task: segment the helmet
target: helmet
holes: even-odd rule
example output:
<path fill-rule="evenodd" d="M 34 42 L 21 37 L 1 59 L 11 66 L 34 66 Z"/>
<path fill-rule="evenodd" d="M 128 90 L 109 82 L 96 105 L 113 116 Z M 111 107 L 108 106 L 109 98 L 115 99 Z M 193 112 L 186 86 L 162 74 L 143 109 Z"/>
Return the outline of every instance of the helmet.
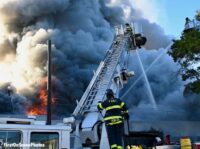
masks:
<path fill-rule="evenodd" d="M 130 26 L 129 23 L 125 23 L 126 26 Z"/>
<path fill-rule="evenodd" d="M 113 96 L 114 96 L 114 91 L 113 93 L 112 89 L 107 89 L 106 96 L 110 96 L 108 97 Z"/>

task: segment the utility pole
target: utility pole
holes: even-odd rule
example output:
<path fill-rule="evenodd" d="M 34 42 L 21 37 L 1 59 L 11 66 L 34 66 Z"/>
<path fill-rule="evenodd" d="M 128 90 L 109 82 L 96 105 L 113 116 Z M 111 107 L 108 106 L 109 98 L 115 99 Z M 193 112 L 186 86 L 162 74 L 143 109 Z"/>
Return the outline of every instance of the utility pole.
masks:
<path fill-rule="evenodd" d="M 52 114 L 51 107 L 52 99 L 51 101 L 52 97 L 51 99 L 51 40 L 48 40 L 48 68 L 47 72 L 48 76 L 47 89 L 48 94 L 47 101 L 47 118 L 46 125 L 51 125 L 51 119 L 52 117 L 51 114 L 52 116 L 51 112 Z"/>

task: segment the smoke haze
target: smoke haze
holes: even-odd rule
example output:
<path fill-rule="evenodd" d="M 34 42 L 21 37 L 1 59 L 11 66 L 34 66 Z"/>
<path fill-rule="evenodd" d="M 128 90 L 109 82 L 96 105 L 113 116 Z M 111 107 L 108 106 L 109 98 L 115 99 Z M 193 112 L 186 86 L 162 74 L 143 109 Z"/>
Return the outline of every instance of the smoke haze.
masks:
<path fill-rule="evenodd" d="M 172 58 L 167 54 L 165 49 L 156 50 L 152 50 L 148 51 L 142 48 L 139 52 L 145 69 L 147 69 L 152 62 L 158 57 L 160 57 L 156 63 L 153 64 L 151 68 L 147 73 L 148 78 L 155 100 L 157 104 L 157 108 L 155 108 L 151 102 L 145 81 L 144 81 L 143 77 L 135 84 L 127 95 L 123 98 L 127 103 L 133 120 L 143 121 L 148 120 L 152 121 L 159 120 L 165 121 L 166 120 L 190 120 L 195 121 L 200 119 L 199 115 L 200 111 L 198 107 L 200 106 L 199 95 L 191 95 L 183 96 L 184 83 L 181 79 L 178 74 L 179 65 L 174 63 Z M 136 75 L 129 83 L 123 91 L 125 92 L 137 79 L 141 75 L 143 75 L 139 66 L 137 57 L 134 53 L 129 63 L 131 69 L 136 71 Z"/>
<path fill-rule="evenodd" d="M 10 104 L 10 97 L 7 91 L 8 86 L 11 86 L 13 91 L 11 95 L 15 106 L 14 113 L 25 113 L 24 107 L 28 107 L 38 101 L 37 96 L 42 81 L 46 76 L 46 56 L 47 50 L 46 41 L 51 38 L 53 45 L 52 59 L 53 67 L 53 90 L 56 100 L 53 110 L 56 115 L 66 115 L 72 112 L 75 107 L 75 100 L 80 98 L 87 86 L 92 76 L 92 72 L 96 69 L 100 61 L 102 60 L 114 37 L 114 26 L 128 22 L 138 22 L 143 28 L 142 32 L 146 35 L 148 40 L 145 49 L 159 49 L 167 46 L 170 42 L 170 38 L 164 34 L 163 29 L 158 25 L 150 22 L 142 17 L 142 12 L 132 8 L 129 1 L 117 0 L 22 0 L 8 0 L 5 2 L 0 2 L 0 18 L 1 16 L 0 29 L 1 33 L 0 38 L 0 84 L 1 88 L 0 93 L 1 113 L 8 113 L 13 111 L 5 106 Z M 186 113 L 181 114 L 181 119 L 188 118 L 193 109 L 185 111 L 183 108 L 188 109 L 188 105 L 198 105 L 196 100 L 186 100 L 182 95 L 183 82 L 177 77 L 170 74 L 177 73 L 178 67 L 171 59 L 168 55 L 165 55 L 158 64 L 153 67 L 151 71 L 147 74 L 155 96 L 158 106 L 163 106 L 167 109 L 173 109 L 178 107 Z M 145 91 L 145 83 L 139 82 L 136 88 L 132 89 L 126 101 L 130 105 L 129 109 L 137 110 L 132 113 L 138 113 L 138 120 L 146 114 L 141 112 L 140 107 L 144 109 L 150 107 L 147 94 L 143 94 Z M 159 55 L 162 50 L 141 50 L 141 56 L 143 62 L 146 68 L 150 62 Z M 131 67 L 138 75 L 140 71 L 139 65 L 137 65 L 137 59 L 133 54 Z M 160 117 L 158 113 L 156 117 Z"/>

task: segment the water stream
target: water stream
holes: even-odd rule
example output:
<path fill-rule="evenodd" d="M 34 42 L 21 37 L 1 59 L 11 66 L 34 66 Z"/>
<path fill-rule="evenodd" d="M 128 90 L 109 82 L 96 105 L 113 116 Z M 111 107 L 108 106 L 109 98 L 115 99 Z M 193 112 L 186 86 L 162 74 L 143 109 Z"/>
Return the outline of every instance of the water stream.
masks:
<path fill-rule="evenodd" d="M 169 47 L 170 49 L 173 43 L 172 41 L 160 54 L 147 68 L 146 70 L 145 68 L 145 73 L 147 73 L 154 65 L 154 63 L 155 65 L 157 61 L 161 58 L 162 58 L 163 55 L 166 54 L 166 53 L 169 49 Z M 129 88 L 128 90 L 127 88 L 127 90 L 121 97 L 122 100 L 130 91 L 139 81 L 143 76 L 144 75 L 140 75 L 136 80 Z"/>
<path fill-rule="evenodd" d="M 136 50 L 136 54 L 138 58 L 139 63 L 144 77 L 144 80 L 146 84 L 147 89 L 149 94 L 149 99 L 150 97 L 151 103 L 152 103 L 154 108 L 158 107 L 156 105 L 155 99 L 153 95 L 151 87 L 149 83 L 149 81 L 147 77 L 146 73 L 143 66 L 140 56 L 138 52 L 138 50 Z"/>

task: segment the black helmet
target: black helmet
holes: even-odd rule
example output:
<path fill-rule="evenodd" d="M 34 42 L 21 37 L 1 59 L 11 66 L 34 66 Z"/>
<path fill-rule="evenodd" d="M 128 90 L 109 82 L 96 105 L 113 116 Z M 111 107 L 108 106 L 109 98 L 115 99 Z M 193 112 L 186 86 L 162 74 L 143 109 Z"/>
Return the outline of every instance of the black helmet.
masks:
<path fill-rule="evenodd" d="M 107 97 L 110 96 L 108 97 L 113 96 L 114 98 L 114 91 L 113 93 L 112 89 L 107 89 L 106 95 Z"/>
<path fill-rule="evenodd" d="M 130 26 L 130 24 L 128 23 L 124 24 L 127 26 Z"/>

